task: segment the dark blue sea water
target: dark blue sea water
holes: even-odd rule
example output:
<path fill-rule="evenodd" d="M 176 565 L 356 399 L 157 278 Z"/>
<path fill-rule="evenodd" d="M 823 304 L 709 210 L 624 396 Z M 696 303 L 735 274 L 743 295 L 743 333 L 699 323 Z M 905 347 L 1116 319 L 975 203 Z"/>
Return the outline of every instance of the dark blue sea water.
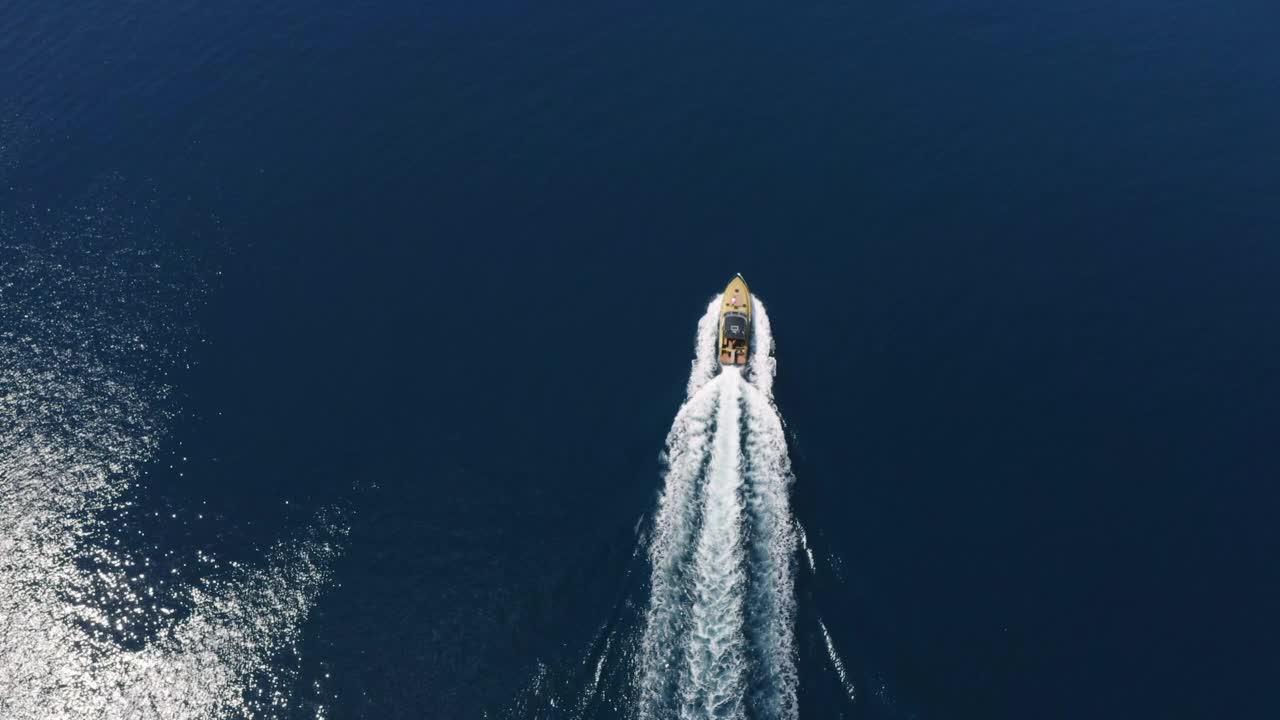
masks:
<path fill-rule="evenodd" d="M 0 669 L 0 717 L 631 718 L 631 653 L 649 598 L 648 542 L 664 481 L 663 442 L 684 399 L 697 322 L 710 298 L 737 271 L 768 304 L 778 362 L 774 395 L 791 451 L 790 511 L 808 539 L 794 556 L 796 692 L 800 718 L 1197 718 L 1277 716 L 1280 573 L 1276 573 L 1280 402 L 1280 7 L 1271 1 L 1006 3 L 975 0 L 743 2 L 70 2 L 0 3 Z"/>

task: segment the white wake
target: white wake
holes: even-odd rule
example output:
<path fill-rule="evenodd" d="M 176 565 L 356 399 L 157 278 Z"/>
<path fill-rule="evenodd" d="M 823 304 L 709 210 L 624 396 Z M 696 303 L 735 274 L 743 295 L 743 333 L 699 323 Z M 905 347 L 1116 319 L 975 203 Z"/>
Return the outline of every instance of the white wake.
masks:
<path fill-rule="evenodd" d="M 770 354 L 772 339 L 767 315 L 762 303 L 757 303 L 753 316 L 758 349 L 753 361 L 752 383 L 745 386 L 747 506 L 751 530 L 751 562 L 753 583 L 750 601 L 747 605 L 755 658 L 752 705 L 758 716 L 776 718 L 793 718 L 797 715 L 795 655 L 793 637 L 795 608 L 794 591 L 795 524 L 790 513 L 788 491 L 792 476 L 782 420 L 771 398 L 774 364 Z"/>
<path fill-rule="evenodd" d="M 720 387 L 714 447 L 709 468 L 702 529 L 695 551 L 690 634 L 685 646 L 686 677 L 681 692 L 680 717 L 685 720 L 710 717 L 739 718 L 742 713 L 744 639 L 743 632 L 743 595 L 745 584 L 742 565 L 741 526 L 742 519 L 739 402 L 742 384 L 737 370 L 730 368 L 714 381 Z"/>
<path fill-rule="evenodd" d="M 665 483 L 658 505 L 649 556 L 651 567 L 650 597 L 636 670 L 638 717 L 653 720 L 672 718 L 797 718 L 794 636 L 794 560 L 796 539 L 787 497 L 791 476 L 782 421 L 772 401 L 774 364 L 771 328 L 763 304 L 756 298 L 753 313 L 753 356 L 743 376 L 737 369 L 719 370 L 715 349 L 719 304 L 716 297 L 700 320 L 686 398 L 667 437 Z"/>

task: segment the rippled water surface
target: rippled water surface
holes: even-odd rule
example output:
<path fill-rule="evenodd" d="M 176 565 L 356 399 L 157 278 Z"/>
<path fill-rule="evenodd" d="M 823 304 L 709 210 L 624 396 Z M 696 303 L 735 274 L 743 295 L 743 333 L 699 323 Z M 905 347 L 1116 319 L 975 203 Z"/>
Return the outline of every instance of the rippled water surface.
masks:
<path fill-rule="evenodd" d="M 1280 18 L 1274 3 L 758 2 L 173 2 L 0 4 L 0 556 L 0 718 L 980 718 L 1275 717 L 1275 500 L 1280 249 Z M 738 379 L 714 374 L 707 300 L 738 271 L 769 304 L 756 336 L 775 345 Z"/>
<path fill-rule="evenodd" d="M 335 512 L 322 513 L 303 536 L 283 540 L 264 550 L 259 564 L 220 560 L 218 547 L 183 547 L 147 536 L 177 532 L 206 518 L 188 507 L 163 517 L 144 487 L 149 468 L 173 442 L 169 431 L 179 411 L 164 370 L 186 364 L 201 338 L 192 321 L 209 284 L 197 262 L 99 207 L 81 207 L 50 220 L 16 212 L 3 218 L 0 313 L 5 319 L 0 355 L 0 384 L 4 389 L 0 442 L 0 545 L 4 559 L 0 567 L 0 697 L 6 718 L 207 717 L 268 714 L 288 701 L 290 665 L 285 657 L 297 645 L 300 627 L 328 578 L 346 529 Z M 188 457 L 168 457 L 181 467 Z"/>

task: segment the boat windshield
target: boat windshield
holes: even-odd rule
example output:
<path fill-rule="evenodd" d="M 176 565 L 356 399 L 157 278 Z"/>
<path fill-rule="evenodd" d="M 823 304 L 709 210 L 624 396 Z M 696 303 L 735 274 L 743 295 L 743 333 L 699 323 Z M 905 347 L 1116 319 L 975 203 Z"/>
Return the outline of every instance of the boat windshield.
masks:
<path fill-rule="evenodd" d="M 727 313 L 724 319 L 724 334 L 727 339 L 740 340 L 746 340 L 749 328 L 749 323 L 745 315 L 734 313 Z"/>

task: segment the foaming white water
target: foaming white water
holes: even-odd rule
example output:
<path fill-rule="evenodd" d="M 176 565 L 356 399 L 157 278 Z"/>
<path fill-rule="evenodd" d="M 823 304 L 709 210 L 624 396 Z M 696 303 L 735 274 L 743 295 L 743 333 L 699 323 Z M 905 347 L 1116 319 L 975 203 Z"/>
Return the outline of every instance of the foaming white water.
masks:
<path fill-rule="evenodd" d="M 650 605 L 647 613 L 639 663 L 641 715 L 659 718 L 676 682 L 673 664 L 686 621 L 685 592 L 680 566 L 689 553 L 698 518 L 696 510 L 697 488 L 709 450 L 708 435 L 718 393 L 718 386 L 707 384 L 699 388 L 680 410 L 667 438 L 666 449 L 667 470 L 665 487 L 660 497 L 649 554 L 652 568 Z"/>
<path fill-rule="evenodd" d="M 687 387 L 687 397 L 691 397 L 714 377 L 720 368 L 717 350 L 719 327 L 719 314 L 721 297 L 717 295 L 710 300 L 704 314 L 699 320 L 695 340 L 695 354 Z"/>
<path fill-rule="evenodd" d="M 668 468 L 664 490 L 660 498 L 650 555 L 654 565 L 665 570 L 670 570 L 684 544 L 690 541 L 691 523 L 690 510 L 694 499 L 697 481 L 702 472 L 709 448 L 708 435 L 720 392 L 718 385 L 704 385 L 680 409 L 666 440 L 665 458 Z"/>
<path fill-rule="evenodd" d="M 755 298 L 752 359 L 745 379 L 735 367 L 719 371 L 715 350 L 720 300 L 716 297 L 700 321 L 686 400 L 667 438 L 667 470 L 649 553 L 652 567 L 651 596 L 637 665 L 638 717 L 646 719 L 751 717 L 793 719 L 797 716 L 794 623 L 793 565 L 796 540 L 787 495 L 792 479 L 782 423 L 771 398 L 774 368 L 772 335 L 764 305 Z"/>
<path fill-rule="evenodd" d="M 772 387 L 776 369 L 776 362 L 773 354 L 774 346 L 769 317 L 764 303 L 757 297 L 753 296 L 752 325 L 752 352 L 749 364 L 751 383 L 768 398 L 772 399 Z"/>
<path fill-rule="evenodd" d="M 811 573 L 816 573 L 816 565 L 814 555 L 809 545 L 806 533 L 802 525 L 797 521 L 796 526 L 800 545 L 804 553 L 807 560 L 807 564 Z"/>
<path fill-rule="evenodd" d="M 849 700 L 856 703 L 857 697 L 856 689 L 850 680 L 844 664 L 837 651 L 831 636 L 824 622 L 819 617 L 819 623 L 829 657 Z"/>
<path fill-rule="evenodd" d="M 694 558 L 690 637 L 686 647 L 686 674 L 681 689 L 680 717 L 689 720 L 708 717 L 737 718 L 742 717 L 742 697 L 744 682 L 743 592 L 746 579 L 743 572 L 741 539 L 742 507 L 740 492 L 742 487 L 739 419 L 742 382 L 737 370 L 729 368 L 716 381 L 721 390 L 703 514 L 703 523 Z"/>
<path fill-rule="evenodd" d="M 792 477 L 781 419 L 769 398 L 754 385 L 746 385 L 744 391 L 747 429 L 746 462 L 748 514 L 751 520 L 752 596 L 748 605 L 756 665 L 753 705 L 764 718 L 795 718 L 797 714 L 796 686 L 797 680 L 793 634 L 795 609 L 793 569 L 796 545 L 794 525 L 789 509 L 788 492 Z"/>

